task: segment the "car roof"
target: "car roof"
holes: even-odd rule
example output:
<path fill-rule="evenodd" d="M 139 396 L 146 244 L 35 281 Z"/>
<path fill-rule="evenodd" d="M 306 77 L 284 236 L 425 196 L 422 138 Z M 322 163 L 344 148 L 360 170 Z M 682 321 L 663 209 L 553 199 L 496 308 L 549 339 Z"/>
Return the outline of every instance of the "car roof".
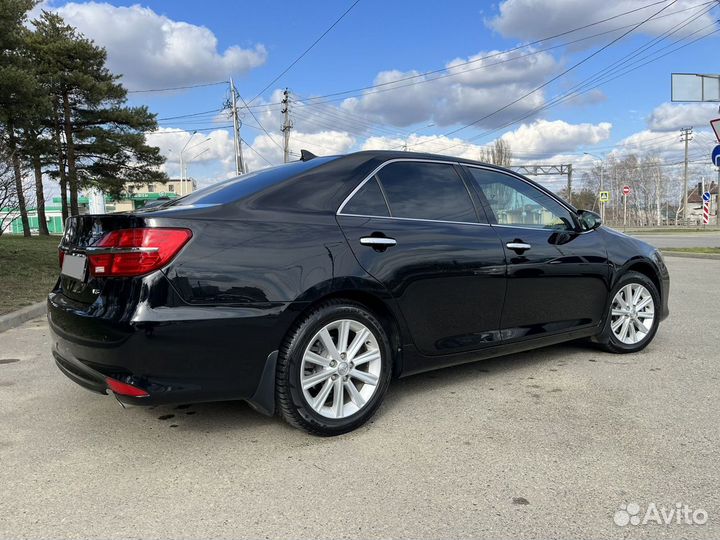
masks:
<path fill-rule="evenodd" d="M 286 212 L 313 214 L 322 213 L 334 215 L 335 211 L 358 184 L 384 163 L 398 159 L 432 161 L 446 161 L 455 163 L 480 166 L 518 176 L 515 172 L 495 165 L 458 157 L 427 153 L 390 150 L 366 150 L 342 155 L 317 156 L 272 168 L 257 171 L 247 184 L 243 177 L 231 179 L 215 186 L 210 190 L 210 194 L 217 193 L 218 199 L 223 200 L 222 190 L 227 193 L 226 204 L 233 204 L 238 209 L 243 209 L 245 214 L 253 214 L 259 211 Z M 199 202 L 218 202 L 214 200 L 205 201 L 206 194 L 198 192 L 177 201 L 181 206 L 185 200 L 197 198 Z M 547 192 L 543 186 L 533 183 L 540 189 Z M 234 189 L 239 192 L 235 195 L 231 194 Z"/>

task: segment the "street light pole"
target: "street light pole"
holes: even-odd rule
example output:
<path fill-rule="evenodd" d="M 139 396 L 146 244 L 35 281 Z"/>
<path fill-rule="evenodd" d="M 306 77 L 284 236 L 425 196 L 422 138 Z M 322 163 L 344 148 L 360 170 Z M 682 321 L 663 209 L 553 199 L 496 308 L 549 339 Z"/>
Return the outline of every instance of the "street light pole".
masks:
<path fill-rule="evenodd" d="M 592 153 L 584 152 L 584 154 L 593 157 L 597 158 L 600 162 L 600 185 L 599 190 L 600 192 L 604 191 L 604 158 Z M 604 223 L 605 219 L 605 203 L 601 199 L 600 204 L 600 211 L 601 219 Z"/>
<path fill-rule="evenodd" d="M 189 147 L 188 146 L 197 131 L 195 130 L 184 146 L 180 152 L 181 186 L 181 196 L 185 195 L 185 191 L 186 169 L 185 171 L 186 164 L 183 155 L 185 151 L 196 147 L 212 139 L 208 137 Z"/>
<path fill-rule="evenodd" d="M 184 194 L 184 165 L 183 154 L 189 144 L 194 136 L 198 131 L 194 130 L 188 140 L 185 144 L 181 150 L 179 155 L 180 157 L 180 196 L 182 197 Z"/>

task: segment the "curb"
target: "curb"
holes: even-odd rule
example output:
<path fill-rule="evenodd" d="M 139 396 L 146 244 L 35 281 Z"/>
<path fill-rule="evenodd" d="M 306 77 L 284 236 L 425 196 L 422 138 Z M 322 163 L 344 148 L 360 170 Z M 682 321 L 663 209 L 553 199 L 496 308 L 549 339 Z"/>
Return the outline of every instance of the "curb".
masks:
<path fill-rule="evenodd" d="M 0 316 L 0 333 L 20 325 L 30 320 L 38 317 L 46 313 L 47 305 L 45 300 L 25 307 L 13 312 Z"/>
<path fill-rule="evenodd" d="M 663 256 L 675 257 L 682 258 L 701 259 L 710 260 L 720 260 L 720 254 L 709 254 L 695 253 L 681 252 L 669 250 L 664 250 L 660 249 Z"/>

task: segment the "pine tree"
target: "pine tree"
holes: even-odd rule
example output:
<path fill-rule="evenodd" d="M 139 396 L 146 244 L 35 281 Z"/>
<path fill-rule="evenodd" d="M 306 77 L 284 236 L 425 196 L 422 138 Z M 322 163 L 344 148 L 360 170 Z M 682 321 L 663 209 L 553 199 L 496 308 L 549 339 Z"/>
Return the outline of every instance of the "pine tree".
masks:
<path fill-rule="evenodd" d="M 29 67 L 27 56 L 23 54 L 27 30 L 24 25 L 27 12 L 36 3 L 32 0 L 3 0 L 0 4 L 0 120 L 5 138 L 4 142 L 10 155 L 15 181 L 16 194 L 24 236 L 30 236 L 30 230 L 23 185 L 20 142 L 17 136 L 28 117 L 32 116 L 43 98 L 37 81 Z"/>
<path fill-rule="evenodd" d="M 92 186 L 118 197 L 126 183 L 166 181 L 168 177 L 158 168 L 165 161 L 157 148 L 146 145 L 144 133 L 157 129 L 156 117 L 144 107 L 126 107 L 127 92 L 118 81 L 119 76 L 113 74 L 106 68 L 106 51 L 65 23 L 57 14 L 43 12 L 40 18 L 34 22 L 35 30 L 30 40 L 30 47 L 42 81 L 55 108 L 48 123 L 52 127 L 58 178 L 62 184 L 65 177 L 69 193 L 69 210 L 71 215 L 78 215 L 78 193 L 81 188 Z"/>

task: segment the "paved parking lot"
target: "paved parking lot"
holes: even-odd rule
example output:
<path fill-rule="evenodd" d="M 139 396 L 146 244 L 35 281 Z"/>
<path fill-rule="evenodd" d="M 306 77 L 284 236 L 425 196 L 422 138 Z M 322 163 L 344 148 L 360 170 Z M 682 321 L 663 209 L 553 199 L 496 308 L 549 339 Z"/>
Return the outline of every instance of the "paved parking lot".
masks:
<path fill-rule="evenodd" d="M 373 423 L 347 436 L 330 439 L 314 438 L 258 414 L 241 402 L 123 410 L 113 399 L 86 392 L 61 376 L 51 361 L 46 323 L 39 319 L 0 336 L 0 537 L 107 538 L 301 537 L 526 538 L 573 537 L 653 538 L 657 537 L 720 538 L 720 375 L 718 347 L 720 343 L 720 261 L 672 258 L 667 261 L 672 275 L 671 313 L 651 347 L 634 356 L 615 356 L 573 344 L 458 367 L 396 381 Z M 613 518 L 621 503 L 673 508 L 677 502 L 708 513 L 706 525 L 615 525 Z"/>

